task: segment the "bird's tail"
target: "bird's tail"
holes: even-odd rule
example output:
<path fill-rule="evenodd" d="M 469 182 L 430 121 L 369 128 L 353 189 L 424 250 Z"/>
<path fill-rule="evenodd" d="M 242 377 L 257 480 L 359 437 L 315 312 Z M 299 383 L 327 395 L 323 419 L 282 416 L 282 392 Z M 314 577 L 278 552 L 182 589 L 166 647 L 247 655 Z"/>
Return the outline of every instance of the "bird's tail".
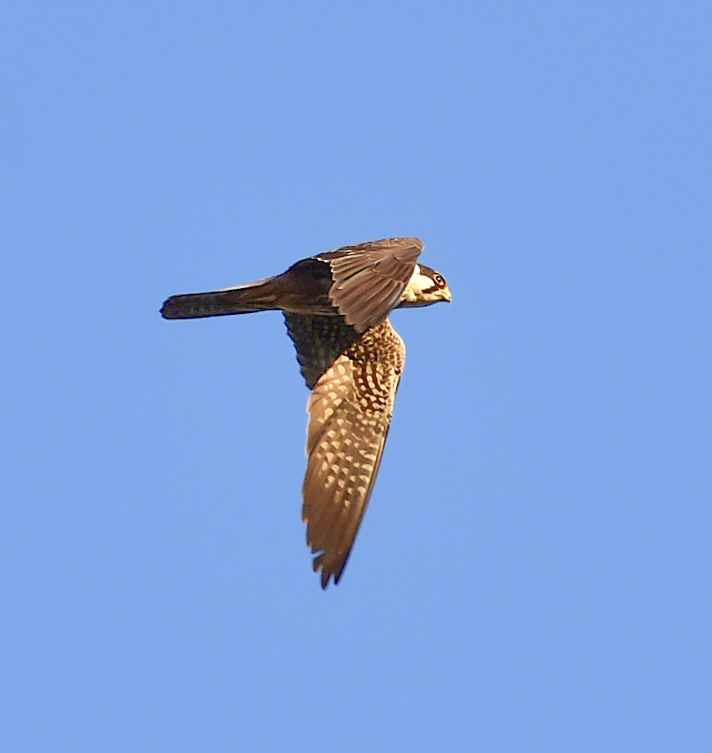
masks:
<path fill-rule="evenodd" d="M 212 292 L 176 295 L 167 299 L 161 309 L 162 316 L 167 319 L 185 319 L 249 313 L 260 311 L 278 309 L 275 303 L 277 299 L 277 278 L 272 277 L 254 283 Z"/>

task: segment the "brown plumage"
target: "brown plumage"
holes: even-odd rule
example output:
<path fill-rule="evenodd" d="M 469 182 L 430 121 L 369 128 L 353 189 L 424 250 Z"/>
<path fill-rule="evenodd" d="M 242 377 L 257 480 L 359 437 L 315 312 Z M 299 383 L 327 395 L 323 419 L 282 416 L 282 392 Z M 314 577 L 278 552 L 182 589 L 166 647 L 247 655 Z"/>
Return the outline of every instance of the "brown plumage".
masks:
<path fill-rule="evenodd" d="M 416 238 L 391 238 L 342 248 L 299 261 L 282 274 L 251 284 L 209 293 L 173 296 L 165 302 L 161 311 L 165 318 L 193 318 L 245 313 L 266 310 L 282 310 L 306 384 L 313 391 L 308 403 L 307 469 L 303 487 L 303 519 L 307 526 L 307 541 L 314 554 L 314 571 L 321 571 L 321 585 L 325 588 L 331 580 L 338 583 L 349 556 L 375 482 L 391 420 L 395 396 L 405 360 L 405 345 L 386 317 L 395 307 L 422 306 L 452 299 L 445 280 L 435 270 L 416 264 L 423 244 Z"/>
<path fill-rule="evenodd" d="M 313 552 L 321 552 L 314 559 L 314 570 L 322 569 L 322 586 L 327 586 L 330 575 L 338 582 L 347 560 L 357 531 L 369 500 L 379 467 L 391 420 L 395 396 L 405 360 L 405 344 L 387 320 L 364 332 L 361 338 L 340 355 L 318 381 L 308 402 L 309 417 L 307 447 L 308 465 L 303 488 L 303 520 L 307 525 L 307 541 Z"/>

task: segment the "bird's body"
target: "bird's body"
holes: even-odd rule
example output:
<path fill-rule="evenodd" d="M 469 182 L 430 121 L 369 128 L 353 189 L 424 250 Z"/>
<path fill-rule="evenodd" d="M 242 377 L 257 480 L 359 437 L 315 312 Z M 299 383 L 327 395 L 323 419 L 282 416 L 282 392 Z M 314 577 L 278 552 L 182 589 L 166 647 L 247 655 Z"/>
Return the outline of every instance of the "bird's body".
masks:
<path fill-rule="evenodd" d="M 173 296 L 164 303 L 161 313 L 167 319 L 216 316 L 282 309 L 306 384 L 313 391 L 308 404 L 309 417 L 307 447 L 308 465 L 303 488 L 303 519 L 307 524 L 307 541 L 314 554 L 314 571 L 321 569 L 321 585 L 326 588 L 331 577 L 338 584 L 366 508 L 379 467 L 391 419 L 395 396 L 405 360 L 405 345 L 386 317 L 394 307 L 426 306 L 439 301 L 451 301 L 451 294 L 443 278 L 432 269 L 416 264 L 423 244 L 416 238 L 392 238 L 342 248 L 299 261 L 281 275 L 245 285 L 214 292 Z"/>

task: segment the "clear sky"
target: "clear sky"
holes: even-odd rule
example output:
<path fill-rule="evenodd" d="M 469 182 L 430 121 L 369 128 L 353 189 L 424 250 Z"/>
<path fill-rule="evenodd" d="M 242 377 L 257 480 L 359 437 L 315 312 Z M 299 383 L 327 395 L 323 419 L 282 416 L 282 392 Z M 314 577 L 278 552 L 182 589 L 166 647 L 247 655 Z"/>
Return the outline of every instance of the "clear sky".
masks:
<path fill-rule="evenodd" d="M 418 2 L 42 2 L 9 0 L 0 11 L 1 254 L 3 339 L 0 540 L 0 726 L 5 752 L 408 751 L 709 753 L 712 748 L 712 355 L 711 9 L 708 3 L 608 1 Z M 225 287 L 281 272 L 299 258 L 349 243 L 395 235 L 416 235 L 427 243 L 421 260 L 447 277 L 455 303 L 393 314 L 409 354 L 381 474 L 341 585 L 323 593 L 311 568 L 300 517 L 307 393 L 279 314 L 167 323 L 157 311 L 169 294 Z"/>

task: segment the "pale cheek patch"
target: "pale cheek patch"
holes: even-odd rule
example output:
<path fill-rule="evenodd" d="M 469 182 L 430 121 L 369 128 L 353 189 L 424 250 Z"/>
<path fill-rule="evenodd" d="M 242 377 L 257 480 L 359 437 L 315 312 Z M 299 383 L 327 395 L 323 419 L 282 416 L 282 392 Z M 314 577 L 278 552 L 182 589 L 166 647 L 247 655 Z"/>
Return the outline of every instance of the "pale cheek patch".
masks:
<path fill-rule="evenodd" d="M 415 269 L 406 289 L 403 296 L 404 300 L 411 303 L 430 300 L 435 289 L 431 278 L 421 273 L 420 265 L 416 265 Z"/>

